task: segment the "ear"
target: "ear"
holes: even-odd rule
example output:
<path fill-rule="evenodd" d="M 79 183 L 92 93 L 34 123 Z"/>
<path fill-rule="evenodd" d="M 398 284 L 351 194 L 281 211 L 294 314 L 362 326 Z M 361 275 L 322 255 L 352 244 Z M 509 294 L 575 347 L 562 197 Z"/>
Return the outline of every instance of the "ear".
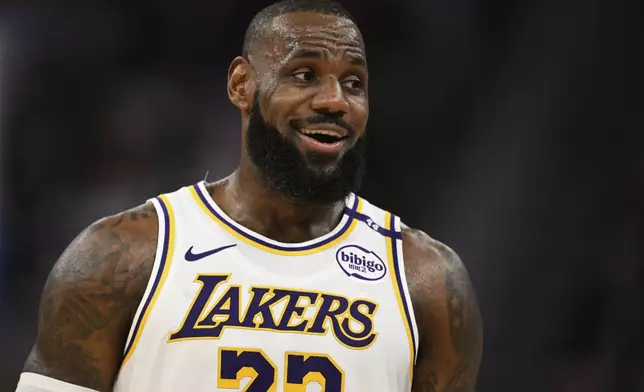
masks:
<path fill-rule="evenodd" d="M 253 92 L 251 90 L 252 74 L 250 65 L 245 58 L 237 56 L 231 63 L 228 71 L 227 90 L 230 101 L 241 110 L 244 111 L 248 110 L 252 106 Z"/>

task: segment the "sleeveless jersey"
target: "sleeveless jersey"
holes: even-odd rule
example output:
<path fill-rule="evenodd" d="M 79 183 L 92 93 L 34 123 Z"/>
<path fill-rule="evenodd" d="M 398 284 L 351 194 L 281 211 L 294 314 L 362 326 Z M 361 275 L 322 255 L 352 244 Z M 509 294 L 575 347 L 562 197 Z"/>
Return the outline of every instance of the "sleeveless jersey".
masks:
<path fill-rule="evenodd" d="M 115 392 L 211 392 L 215 391 L 398 392 L 410 390 L 418 343 L 418 332 L 405 277 L 402 250 L 401 224 L 398 218 L 353 194 L 347 197 L 344 214 L 336 228 L 322 237 L 301 243 L 282 243 L 253 232 L 231 219 L 218 207 L 202 182 L 152 200 L 159 217 L 159 237 L 153 270 L 127 339 L 122 366 L 114 388 Z"/>

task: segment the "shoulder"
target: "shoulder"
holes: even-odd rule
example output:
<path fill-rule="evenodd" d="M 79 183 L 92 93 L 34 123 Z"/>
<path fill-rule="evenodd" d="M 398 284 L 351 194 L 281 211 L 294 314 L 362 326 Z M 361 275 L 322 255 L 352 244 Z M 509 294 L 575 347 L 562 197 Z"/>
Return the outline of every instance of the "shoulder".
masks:
<path fill-rule="evenodd" d="M 104 233 L 107 228 L 126 234 L 130 234 L 134 238 L 142 240 L 156 240 L 158 226 L 157 211 L 151 201 L 146 203 L 126 210 L 113 215 L 101 218 L 90 225 L 85 231 L 88 233 Z"/>
<path fill-rule="evenodd" d="M 54 265 L 45 285 L 39 309 L 37 339 L 23 370 L 98 390 L 110 389 L 118 371 L 125 341 L 133 316 L 143 295 L 153 267 L 156 250 L 158 223 L 154 206 L 149 203 L 99 220 L 89 226 L 74 239 Z"/>
<path fill-rule="evenodd" d="M 419 332 L 419 349 L 412 391 L 441 390 L 472 392 L 474 388 L 482 353 L 483 326 L 478 303 L 468 272 L 457 253 L 446 245 L 432 238 L 422 231 L 403 226 L 403 250 L 407 282 Z"/>
<path fill-rule="evenodd" d="M 74 284 L 83 281 L 90 283 L 94 281 L 112 281 L 111 289 L 117 292 L 121 291 L 132 303 L 132 314 L 136 309 L 139 300 L 142 296 L 153 267 L 156 252 L 158 232 L 158 219 L 156 210 L 153 203 L 149 202 L 98 220 L 90 225 L 77 236 L 63 253 L 55 265 L 50 278 L 56 277 L 61 283 L 68 281 L 75 287 L 80 287 Z"/>
<path fill-rule="evenodd" d="M 423 231 L 418 229 L 415 229 L 403 224 L 402 226 L 403 248 L 406 256 L 415 259 L 419 257 L 424 258 L 429 258 L 430 261 L 435 263 L 448 258 L 456 256 L 456 253 L 446 245 L 434 239 Z"/>
<path fill-rule="evenodd" d="M 139 268 L 147 268 L 151 269 L 155 254 L 158 234 L 158 222 L 156 209 L 150 202 L 98 220 L 88 226 L 72 241 L 56 263 L 52 272 L 71 272 L 49 276 L 64 279 L 74 279 L 83 278 L 85 274 L 95 274 L 109 268 L 115 273 L 133 270 Z"/>
<path fill-rule="evenodd" d="M 156 242 L 158 234 L 158 218 L 156 209 L 151 201 L 146 203 L 110 216 L 102 218 L 91 224 L 82 234 L 88 235 L 86 238 L 108 236 L 113 239 L 118 236 L 131 240 L 134 244 L 145 245 L 151 242 Z"/>
<path fill-rule="evenodd" d="M 405 263 L 405 267 L 410 285 L 419 285 L 428 288 L 436 284 L 444 285 L 446 279 L 455 278 L 453 279 L 469 278 L 467 271 L 458 254 L 451 248 L 445 244 L 431 237 L 421 230 L 411 228 L 407 226 L 403 225 L 402 230 L 403 248 L 403 252 Z"/>
<path fill-rule="evenodd" d="M 415 312 L 421 341 L 427 331 L 438 326 L 446 326 L 453 331 L 465 325 L 459 325 L 466 321 L 478 329 L 481 324 L 481 320 L 478 302 L 468 271 L 458 254 L 446 244 L 432 238 L 423 231 L 404 226 L 402 231 L 405 271 L 410 295 Z"/>

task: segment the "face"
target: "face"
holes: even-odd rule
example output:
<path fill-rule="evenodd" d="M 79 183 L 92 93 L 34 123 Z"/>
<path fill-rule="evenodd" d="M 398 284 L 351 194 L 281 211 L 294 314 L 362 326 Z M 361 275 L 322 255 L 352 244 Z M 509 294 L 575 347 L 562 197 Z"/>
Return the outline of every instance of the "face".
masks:
<path fill-rule="evenodd" d="M 364 136 L 368 113 L 366 60 L 361 37 L 357 27 L 347 19 L 318 13 L 298 12 L 274 18 L 270 31 L 274 32 L 263 45 L 249 55 L 248 65 L 251 69 L 248 85 L 252 86 L 252 100 L 247 100 L 248 113 L 245 136 L 247 153 L 255 165 L 264 172 L 269 184 L 289 197 L 298 200 L 325 202 L 342 199 L 350 192 L 358 190 L 364 167 Z"/>
<path fill-rule="evenodd" d="M 308 152 L 305 156 L 298 145 L 280 133 L 276 127 L 268 122 L 263 118 L 258 104 L 254 102 L 248 123 L 246 135 L 246 153 L 256 167 L 260 169 L 268 185 L 277 192 L 294 201 L 319 204 L 326 204 L 342 200 L 351 192 L 357 192 L 360 187 L 364 172 L 365 164 L 365 137 L 358 138 L 351 148 L 346 151 L 338 163 L 330 169 L 322 170 L 317 168 L 328 166 L 328 154 L 313 152 Z"/>

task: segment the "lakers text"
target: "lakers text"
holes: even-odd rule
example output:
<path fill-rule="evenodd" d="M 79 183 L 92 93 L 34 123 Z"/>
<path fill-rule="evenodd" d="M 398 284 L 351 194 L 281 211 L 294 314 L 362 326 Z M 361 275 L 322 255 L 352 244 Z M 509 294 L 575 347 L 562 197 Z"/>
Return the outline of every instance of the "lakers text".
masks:
<path fill-rule="evenodd" d="M 330 331 L 338 342 L 351 349 L 365 349 L 373 344 L 378 335 L 375 331 L 374 318 L 378 305 L 367 299 L 349 299 L 340 295 L 320 292 L 257 286 L 250 286 L 250 299 L 242 305 L 241 285 L 226 284 L 231 275 L 219 275 L 199 274 L 195 279 L 201 286 L 188 310 L 181 326 L 169 336 L 168 342 L 190 339 L 219 339 L 227 328 L 262 330 L 315 335 L 324 335 Z M 304 315 L 309 308 L 314 308 L 314 315 L 308 318 Z M 279 312 L 276 308 L 283 308 Z M 215 297 L 216 292 L 221 294 Z"/>

